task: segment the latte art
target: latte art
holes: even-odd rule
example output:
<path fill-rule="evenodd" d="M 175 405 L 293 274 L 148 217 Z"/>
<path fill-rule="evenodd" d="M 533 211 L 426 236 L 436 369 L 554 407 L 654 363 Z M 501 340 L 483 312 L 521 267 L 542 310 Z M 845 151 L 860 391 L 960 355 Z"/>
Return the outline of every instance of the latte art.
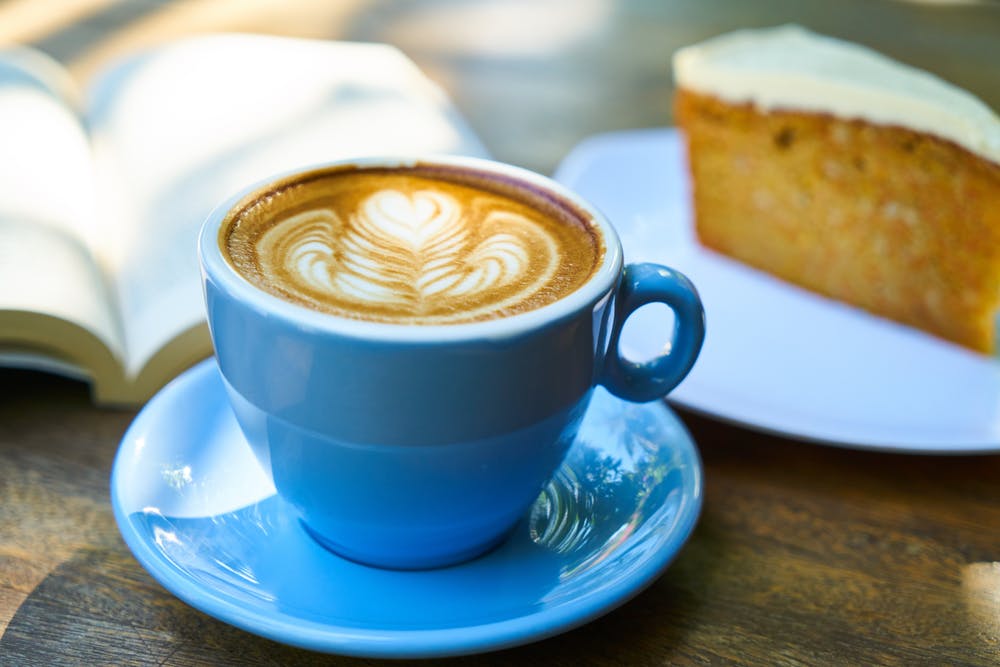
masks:
<path fill-rule="evenodd" d="M 540 307 L 571 291 L 594 271 L 599 254 L 595 235 L 577 221 L 567 222 L 520 199 L 455 182 L 417 177 L 354 172 L 329 179 L 325 186 L 305 183 L 261 200 L 231 226 L 226 243 L 231 262 L 250 281 L 273 294 L 316 309 L 350 317 L 396 323 L 436 324 L 478 321 Z"/>
<path fill-rule="evenodd" d="M 558 265 L 555 243 L 534 222 L 513 212 L 491 211 L 475 229 L 464 219 L 458 202 L 443 193 L 421 190 L 410 195 L 389 189 L 371 195 L 356 213 L 343 220 L 333 210 L 321 209 L 303 212 L 273 225 L 257 242 L 257 252 L 265 276 L 286 276 L 285 288 L 309 300 L 323 294 L 360 305 L 375 305 L 413 316 L 425 316 L 448 310 L 449 302 L 476 302 L 491 289 L 509 292 L 502 298 L 465 309 L 464 315 L 473 320 L 479 311 L 502 308 L 504 303 L 523 300 L 550 280 Z"/>

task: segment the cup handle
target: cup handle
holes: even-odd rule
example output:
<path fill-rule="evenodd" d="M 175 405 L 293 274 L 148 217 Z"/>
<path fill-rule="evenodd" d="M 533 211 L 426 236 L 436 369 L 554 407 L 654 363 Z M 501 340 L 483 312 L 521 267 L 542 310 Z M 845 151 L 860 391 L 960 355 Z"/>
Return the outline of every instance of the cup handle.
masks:
<path fill-rule="evenodd" d="M 603 369 L 599 382 L 617 397 L 634 402 L 644 402 L 662 398 L 680 383 L 692 368 L 701 348 L 705 333 L 705 318 L 702 303 L 695 287 L 683 274 L 663 266 L 649 263 L 639 263 L 626 266 L 616 295 L 612 328 Z M 623 358 L 619 348 L 619 338 L 625 322 L 635 310 L 648 303 L 664 303 L 674 312 L 673 332 L 669 342 L 669 352 L 647 361 L 637 362 Z"/>

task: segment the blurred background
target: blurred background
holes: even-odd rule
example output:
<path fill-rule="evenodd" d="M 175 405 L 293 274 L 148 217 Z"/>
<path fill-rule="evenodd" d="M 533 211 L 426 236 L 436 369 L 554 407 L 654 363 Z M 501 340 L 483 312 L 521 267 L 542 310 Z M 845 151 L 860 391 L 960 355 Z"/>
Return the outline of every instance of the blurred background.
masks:
<path fill-rule="evenodd" d="M 1000 110 L 1000 2 L 985 0 L 560 0 L 0 0 L 0 44 L 27 44 L 42 49 L 67 66 L 82 85 L 117 56 L 191 34 L 232 31 L 344 40 L 388 42 L 400 48 L 445 89 L 496 158 L 549 174 L 571 147 L 588 135 L 617 129 L 671 125 L 670 56 L 676 48 L 734 28 L 795 22 L 824 33 L 863 43 L 901 60 L 933 72 L 974 93 L 992 107 Z"/>

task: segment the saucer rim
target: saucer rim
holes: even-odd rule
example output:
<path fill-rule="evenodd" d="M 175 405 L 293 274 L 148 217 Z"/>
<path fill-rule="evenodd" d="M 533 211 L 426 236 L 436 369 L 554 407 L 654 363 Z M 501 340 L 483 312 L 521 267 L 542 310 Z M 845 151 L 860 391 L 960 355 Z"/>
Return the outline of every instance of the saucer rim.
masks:
<path fill-rule="evenodd" d="M 167 397 L 197 389 L 217 367 L 212 357 L 193 366 L 168 384 L 142 408 L 124 434 L 115 457 L 111 477 L 111 503 L 120 534 L 136 560 L 166 591 L 200 612 L 245 631 L 280 643 L 319 652 L 363 658 L 439 658 L 495 651 L 545 639 L 575 629 L 623 605 L 654 583 L 676 558 L 696 527 L 703 507 L 704 468 L 697 445 L 681 418 L 662 400 L 644 404 L 677 427 L 679 437 L 672 439 L 666 451 L 675 452 L 681 448 L 684 464 L 690 468 L 691 485 L 682 485 L 682 497 L 672 529 L 663 535 L 653 530 L 644 538 L 662 541 L 654 551 L 613 586 L 508 619 L 438 628 L 402 629 L 398 628 L 380 629 L 374 625 L 354 627 L 248 610 L 217 590 L 191 579 L 153 548 L 122 506 L 120 496 L 123 456 Z"/>

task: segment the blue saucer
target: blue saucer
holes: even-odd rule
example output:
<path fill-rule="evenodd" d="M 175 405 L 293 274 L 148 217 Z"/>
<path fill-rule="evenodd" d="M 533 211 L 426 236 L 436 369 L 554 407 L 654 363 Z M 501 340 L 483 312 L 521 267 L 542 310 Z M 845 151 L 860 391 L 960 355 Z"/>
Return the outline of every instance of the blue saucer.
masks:
<path fill-rule="evenodd" d="M 192 606 L 230 624 L 274 640 L 319 651 L 358 656 L 400 658 L 457 655 L 504 648 L 554 635 L 592 620 L 635 596 L 666 568 L 693 530 L 702 504 L 702 468 L 695 445 L 677 417 L 663 403 L 633 404 L 622 402 L 599 388 L 565 464 L 506 542 L 485 556 L 455 567 L 413 572 L 375 569 L 343 559 L 315 544 L 279 497 L 243 439 L 226 399 L 215 361 L 209 359 L 181 376 L 150 401 L 127 431 L 114 464 L 111 485 L 113 507 L 121 533 L 136 558 L 163 586 Z"/>

